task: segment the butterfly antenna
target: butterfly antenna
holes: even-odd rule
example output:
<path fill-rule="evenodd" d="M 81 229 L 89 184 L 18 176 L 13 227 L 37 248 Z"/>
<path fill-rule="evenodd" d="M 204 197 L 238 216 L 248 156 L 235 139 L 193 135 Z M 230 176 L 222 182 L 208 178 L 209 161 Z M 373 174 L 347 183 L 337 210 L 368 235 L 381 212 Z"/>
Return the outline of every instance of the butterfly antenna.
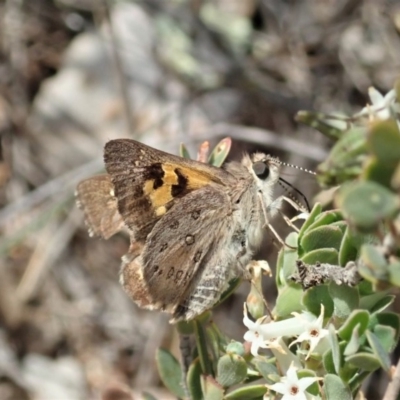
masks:
<path fill-rule="evenodd" d="M 280 163 L 281 165 L 297 169 L 304 172 L 308 173 L 312 175 L 317 175 L 317 173 L 313 171 L 300 167 L 295 165 L 280 161 Z"/>
<path fill-rule="evenodd" d="M 305 195 L 299 190 L 283 178 L 279 177 L 279 181 L 278 182 L 292 200 L 301 208 L 305 205 L 302 204 L 293 196 L 291 194 L 288 190 L 283 184 L 283 183 L 288 186 L 300 195 L 304 201 L 305 204 L 308 211 L 310 212 L 311 209 L 307 199 Z"/>

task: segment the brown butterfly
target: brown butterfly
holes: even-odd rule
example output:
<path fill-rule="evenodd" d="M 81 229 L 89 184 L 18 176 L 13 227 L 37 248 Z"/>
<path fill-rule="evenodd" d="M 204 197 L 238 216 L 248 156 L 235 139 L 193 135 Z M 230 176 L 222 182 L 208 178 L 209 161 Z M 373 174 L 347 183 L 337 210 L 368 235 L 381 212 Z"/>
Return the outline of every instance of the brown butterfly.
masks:
<path fill-rule="evenodd" d="M 282 198 L 272 201 L 272 192 L 279 178 L 280 161 L 268 155 L 260 153 L 244 156 L 241 162 L 231 162 L 220 168 L 196 161 L 186 159 L 160 151 L 130 139 L 111 140 L 105 145 L 104 160 L 108 175 L 94 177 L 80 183 L 77 188 L 78 203 L 84 212 L 91 234 L 108 238 L 124 226 L 130 232 L 131 242 L 129 252 L 123 257 L 120 277 L 122 285 L 130 297 L 141 307 L 166 311 L 172 314 L 172 322 L 192 319 L 213 306 L 233 278 L 243 276 L 249 263 L 262 241 L 265 226 L 281 204 Z"/>

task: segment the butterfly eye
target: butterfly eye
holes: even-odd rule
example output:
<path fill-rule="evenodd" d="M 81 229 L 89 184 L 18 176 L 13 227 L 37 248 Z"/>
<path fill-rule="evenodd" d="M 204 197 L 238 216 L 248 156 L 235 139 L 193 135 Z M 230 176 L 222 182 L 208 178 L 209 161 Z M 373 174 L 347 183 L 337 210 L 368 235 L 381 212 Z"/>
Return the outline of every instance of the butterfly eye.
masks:
<path fill-rule="evenodd" d="M 269 177 L 270 171 L 269 167 L 264 162 L 258 161 L 253 164 L 253 170 L 257 177 L 264 180 L 265 179 Z"/>

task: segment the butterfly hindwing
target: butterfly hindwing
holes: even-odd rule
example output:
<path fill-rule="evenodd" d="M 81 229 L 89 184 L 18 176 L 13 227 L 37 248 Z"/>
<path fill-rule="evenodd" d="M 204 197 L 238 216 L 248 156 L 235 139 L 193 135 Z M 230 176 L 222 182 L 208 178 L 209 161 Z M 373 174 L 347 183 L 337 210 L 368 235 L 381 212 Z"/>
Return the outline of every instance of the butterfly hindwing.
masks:
<path fill-rule="evenodd" d="M 114 194 L 114 189 L 109 175 L 105 174 L 92 177 L 79 183 L 76 190 L 77 202 L 78 207 L 83 210 L 85 217 L 85 222 L 89 229 L 89 234 L 96 236 L 101 236 L 106 240 L 122 229 L 124 225 L 122 218 L 118 211 L 117 200 Z"/>

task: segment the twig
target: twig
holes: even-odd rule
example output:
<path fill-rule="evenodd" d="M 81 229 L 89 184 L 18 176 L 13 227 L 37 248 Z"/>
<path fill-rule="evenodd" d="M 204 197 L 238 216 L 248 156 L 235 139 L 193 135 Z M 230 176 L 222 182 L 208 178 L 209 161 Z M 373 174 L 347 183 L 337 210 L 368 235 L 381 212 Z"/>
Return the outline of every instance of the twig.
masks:
<path fill-rule="evenodd" d="M 314 265 L 309 265 L 300 260 L 296 260 L 296 264 L 299 272 L 289 277 L 294 281 L 302 285 L 304 290 L 312 287 L 321 285 L 328 282 L 333 282 L 338 285 L 342 285 L 354 286 L 359 283 L 362 279 L 358 272 L 358 268 L 355 262 L 348 262 L 345 267 L 324 263 L 317 263 Z"/>
<path fill-rule="evenodd" d="M 124 72 L 122 60 L 120 55 L 118 51 L 118 43 L 117 39 L 113 25 L 109 5 L 107 0 L 103 0 L 105 15 L 108 27 L 110 37 L 111 41 L 112 52 L 118 79 L 120 90 L 124 105 L 125 115 L 127 125 L 128 129 L 128 133 L 133 137 L 135 130 L 133 117 L 132 113 L 133 109 L 132 102 L 128 92 L 128 88 L 129 86 Z"/>
<path fill-rule="evenodd" d="M 389 383 L 383 398 L 382 400 L 397 400 L 400 392 L 400 358 L 392 375 L 390 383 Z"/>

